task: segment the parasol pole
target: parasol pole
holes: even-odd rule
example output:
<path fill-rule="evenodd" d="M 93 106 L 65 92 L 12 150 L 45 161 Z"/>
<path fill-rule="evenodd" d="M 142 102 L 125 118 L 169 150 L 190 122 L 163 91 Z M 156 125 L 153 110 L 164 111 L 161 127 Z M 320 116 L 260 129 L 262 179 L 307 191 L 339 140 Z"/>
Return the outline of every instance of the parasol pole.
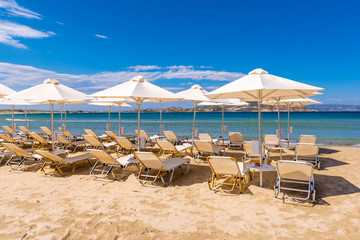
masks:
<path fill-rule="evenodd" d="M 222 139 L 224 139 L 224 104 L 222 104 Z"/>
<path fill-rule="evenodd" d="M 195 100 L 194 105 L 194 112 L 193 123 L 192 138 L 192 142 L 194 142 L 194 136 L 195 126 L 196 112 L 197 104 L 198 104 Z"/>
<path fill-rule="evenodd" d="M 137 102 L 138 110 L 138 127 L 137 125 L 138 131 L 137 133 L 138 137 L 138 151 L 140 151 L 140 101 Z"/>

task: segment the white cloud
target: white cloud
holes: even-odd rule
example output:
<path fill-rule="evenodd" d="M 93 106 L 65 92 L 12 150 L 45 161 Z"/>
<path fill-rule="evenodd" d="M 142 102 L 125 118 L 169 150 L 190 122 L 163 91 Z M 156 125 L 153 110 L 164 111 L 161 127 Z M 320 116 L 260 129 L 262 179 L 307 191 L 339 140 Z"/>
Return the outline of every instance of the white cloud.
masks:
<path fill-rule="evenodd" d="M 154 70 L 160 70 L 161 68 L 160 66 L 154 65 L 147 65 L 145 66 L 141 65 L 137 65 L 135 66 L 131 66 L 127 68 L 129 69 L 133 69 L 135 71 L 139 71 Z"/>
<path fill-rule="evenodd" d="M 185 70 L 194 69 L 194 66 L 189 65 L 191 66 L 189 66 L 179 65 L 177 66 L 170 66 L 166 67 L 167 69 L 176 70 L 174 71 L 179 70 Z"/>
<path fill-rule="evenodd" d="M 99 38 L 108 39 L 108 37 L 103 35 L 98 34 L 94 35 Z"/>
<path fill-rule="evenodd" d="M 0 0 L 0 8 L 6 9 L 4 10 L 11 15 L 16 16 L 22 17 L 29 18 L 41 19 L 41 15 L 37 13 L 25 8 L 18 5 L 15 1 L 16 0 Z"/>
<path fill-rule="evenodd" d="M 180 91 L 186 89 L 183 87 L 165 87 L 163 88 L 169 91 Z"/>
<path fill-rule="evenodd" d="M 52 32 L 44 32 L 36 30 L 27 26 L 8 21 L 0 20 L 0 43 L 1 43 L 13 46 L 19 48 L 28 48 L 24 44 L 20 43 L 20 41 L 13 38 L 19 37 L 22 38 L 38 38 L 36 39 L 47 37 L 54 35 L 56 34 Z"/>
<path fill-rule="evenodd" d="M 143 71 L 141 72 L 133 71 L 101 72 L 96 74 L 84 75 L 64 74 L 53 71 L 36 68 L 31 66 L 19 65 L 8 63 L 0 62 L 0 79 L 2 79 L 1 83 L 9 86 L 17 90 L 21 90 L 30 86 L 38 84 L 48 78 L 54 78 L 69 86 L 88 93 L 92 93 L 121 83 L 127 81 L 133 77 L 141 74 L 150 81 L 154 81 L 168 79 L 174 79 L 209 80 L 215 83 L 217 81 L 232 81 L 244 75 L 242 73 L 219 71 L 186 70 L 177 71 L 171 70 L 163 70 L 164 68 L 160 67 L 162 70 L 153 71 Z M 174 86 L 166 88 L 169 90 L 181 90 L 187 87 L 182 85 L 178 80 L 174 80 Z M 212 86 L 208 89 L 213 88 Z"/>

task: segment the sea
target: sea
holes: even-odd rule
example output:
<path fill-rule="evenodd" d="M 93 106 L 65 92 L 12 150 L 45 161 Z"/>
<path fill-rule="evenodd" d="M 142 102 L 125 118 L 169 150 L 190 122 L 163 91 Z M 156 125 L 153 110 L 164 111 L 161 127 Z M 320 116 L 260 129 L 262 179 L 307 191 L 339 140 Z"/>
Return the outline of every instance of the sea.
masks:
<path fill-rule="evenodd" d="M 290 139 L 296 140 L 302 134 L 317 135 L 319 143 L 327 144 L 346 145 L 360 145 L 360 112 L 292 112 L 290 115 L 290 126 L 294 126 L 294 132 L 290 134 Z M 224 112 L 224 122 L 229 132 L 241 132 L 245 138 L 249 140 L 258 138 L 258 116 L 257 112 Z M 67 128 L 74 134 L 83 134 L 83 129 L 89 128 L 100 134 L 106 130 L 108 119 L 108 113 L 104 112 L 92 113 L 67 113 Z M 193 112 L 166 112 L 162 114 L 162 121 L 165 130 L 172 130 L 179 136 L 186 136 L 191 137 L 193 116 Z M 200 112 L 196 114 L 196 127 L 200 133 L 210 133 L 215 139 L 222 135 L 221 127 L 222 117 L 221 112 Z M 160 133 L 158 112 L 152 112 L 150 113 L 141 113 L 141 128 L 147 131 L 151 135 Z M 29 129 L 33 131 L 40 132 L 40 127 L 43 126 L 51 127 L 50 113 L 32 113 L 27 115 L 27 119 L 30 125 Z M 263 134 L 276 134 L 276 130 L 278 126 L 277 118 L 278 118 L 277 112 L 264 112 L 262 115 L 262 128 Z M 126 113 L 121 113 L 121 126 L 125 128 L 125 135 L 134 135 L 134 131 L 137 127 L 137 113 Z M 118 132 L 118 112 L 112 112 L 110 118 L 111 130 Z M 281 112 L 281 128 L 284 129 L 284 137 L 287 137 L 287 112 Z M 6 125 L 11 126 L 11 114 L 1 114 L 0 121 L 1 126 Z M 15 123 L 19 126 L 25 126 L 25 121 L 24 114 L 14 114 Z M 55 112 L 54 116 L 55 130 L 60 126 L 60 114 Z"/>

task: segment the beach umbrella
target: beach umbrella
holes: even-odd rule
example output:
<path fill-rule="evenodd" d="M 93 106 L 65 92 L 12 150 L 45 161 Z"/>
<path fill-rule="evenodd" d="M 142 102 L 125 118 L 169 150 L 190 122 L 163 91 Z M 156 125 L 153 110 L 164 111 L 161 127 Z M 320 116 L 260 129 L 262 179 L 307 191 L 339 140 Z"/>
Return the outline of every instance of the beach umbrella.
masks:
<path fill-rule="evenodd" d="M 126 103 L 125 104 L 126 99 L 113 99 L 115 98 L 109 99 L 104 98 L 104 99 L 99 98 L 99 99 L 92 100 L 89 104 L 91 105 L 106 106 L 109 108 L 108 121 L 108 125 L 107 127 L 109 131 L 110 129 L 110 115 L 111 107 L 116 106 L 118 106 L 119 126 L 119 135 L 121 135 L 121 123 L 120 119 L 121 107 L 132 107 L 132 106 Z"/>
<path fill-rule="evenodd" d="M 2 98 L 8 95 L 15 93 L 15 92 L 17 92 L 12 89 L 2 84 L 0 84 L 0 98 Z"/>
<path fill-rule="evenodd" d="M 90 96 L 94 97 L 107 98 L 129 98 L 133 100 L 137 105 L 137 114 L 138 112 L 137 127 L 138 131 L 140 131 L 140 104 L 147 100 L 151 102 L 158 102 L 162 100 L 171 101 L 178 101 L 183 99 L 180 98 L 173 93 L 155 85 L 147 81 L 144 77 L 140 76 L 136 76 L 129 81 L 90 95 Z M 140 148 L 139 143 L 138 145 L 138 151 Z"/>
<path fill-rule="evenodd" d="M 210 98 L 205 95 L 205 94 L 209 93 L 207 91 L 203 89 L 200 85 L 193 85 L 191 88 L 180 92 L 176 93 L 177 96 L 182 98 L 186 101 L 190 101 L 194 103 L 194 111 L 193 122 L 192 137 L 192 141 L 194 141 L 195 127 L 196 113 L 197 109 L 197 105 L 202 102 L 208 102 L 212 101 Z"/>
<path fill-rule="evenodd" d="M 262 69 L 255 69 L 245 76 L 239 79 L 225 85 L 207 94 L 207 96 L 214 99 L 229 98 L 240 98 L 246 101 L 254 101 L 258 103 L 258 111 L 259 133 L 258 142 L 259 140 L 260 166 L 262 163 L 262 137 L 261 114 L 261 105 L 264 101 L 275 100 L 280 100 L 301 97 L 309 95 L 315 92 L 325 90 L 322 88 L 316 87 L 273 75 Z M 260 186 L 262 186 L 262 171 L 260 171 Z"/>
<path fill-rule="evenodd" d="M 278 134 L 280 138 L 281 136 L 281 129 L 280 112 L 280 105 L 285 105 L 280 103 L 283 101 L 286 101 L 286 99 L 281 100 L 281 98 L 277 97 L 273 99 L 275 99 L 276 100 L 264 102 L 263 104 L 268 105 L 277 106 L 278 118 Z M 303 97 L 298 99 L 305 99 L 307 97 L 313 96 L 322 95 L 322 93 L 317 92 L 313 92 L 315 93 L 304 95 L 301 96 Z M 289 116 L 289 111 L 288 114 Z M 289 132 L 289 129 L 288 130 Z"/>
<path fill-rule="evenodd" d="M 287 129 L 288 140 L 290 140 L 290 108 L 293 107 L 303 106 L 310 105 L 318 104 L 322 104 L 321 102 L 308 98 L 299 98 L 295 99 L 287 99 L 279 101 L 269 101 L 264 103 L 264 104 L 269 105 L 277 105 L 279 110 L 279 106 L 287 106 L 288 116 L 288 131 Z M 315 93 L 312 95 L 318 95 L 322 93 L 320 93 Z M 281 119 L 277 120 L 280 121 L 280 120 Z"/>
<path fill-rule="evenodd" d="M 64 104 L 68 102 L 72 102 L 73 104 L 78 103 L 83 103 L 90 98 L 87 95 L 69 87 L 59 83 L 57 80 L 50 78 L 51 79 L 46 79 L 43 83 L 27 89 L 12 94 L 7 96 L 7 98 L 12 99 L 24 99 L 29 101 L 33 103 L 42 104 L 50 104 L 51 108 L 51 125 L 52 135 L 54 139 L 54 119 L 53 115 L 54 111 L 53 108 L 54 104 Z M 52 146 L 54 149 L 54 140 Z"/>
<path fill-rule="evenodd" d="M 222 138 L 224 138 L 224 106 L 246 106 L 250 104 L 237 99 L 215 99 L 217 100 L 213 100 L 210 102 L 202 102 L 197 105 L 202 106 L 210 106 L 212 105 L 221 106 L 222 110 Z"/>
<path fill-rule="evenodd" d="M 10 99 L 6 97 L 5 97 L 0 100 L 0 105 L 10 105 L 12 109 L 12 128 L 14 131 L 14 106 L 21 105 L 23 105 L 25 108 L 25 127 L 27 124 L 27 111 L 26 106 L 29 105 L 34 105 L 34 104 L 27 101 L 23 99 Z"/>

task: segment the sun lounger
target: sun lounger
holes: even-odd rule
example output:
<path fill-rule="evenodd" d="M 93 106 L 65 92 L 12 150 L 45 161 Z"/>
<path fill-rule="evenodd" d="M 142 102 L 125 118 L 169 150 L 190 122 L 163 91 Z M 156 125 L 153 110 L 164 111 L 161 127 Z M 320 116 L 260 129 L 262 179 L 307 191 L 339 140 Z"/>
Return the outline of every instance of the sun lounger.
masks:
<path fill-rule="evenodd" d="M 238 186 L 241 194 L 242 190 L 242 183 L 244 190 L 246 185 L 246 175 L 249 170 L 248 170 L 243 162 L 239 162 L 235 159 L 231 157 L 209 156 L 207 159 L 208 162 L 212 171 L 212 177 L 208 181 L 208 185 L 210 190 L 215 190 L 216 186 L 227 185 L 233 186 L 230 191 L 231 193 L 237 185 Z M 224 181 L 223 183 L 218 181 L 222 178 L 228 180 L 232 180 L 232 182 Z"/>
<path fill-rule="evenodd" d="M 298 162 L 281 160 L 276 162 L 277 168 L 277 177 L 276 184 L 274 188 L 275 198 L 279 195 L 283 198 L 283 202 L 287 198 L 302 200 L 306 200 L 311 199 L 314 204 L 316 200 L 315 197 L 316 192 L 315 188 L 313 172 L 313 167 L 310 163 L 302 162 Z M 284 191 L 287 192 L 291 191 L 301 193 L 306 193 L 306 197 L 302 197 L 297 195 L 289 196 L 291 195 L 285 195 Z M 292 184 L 289 186 L 287 185 Z"/>
<path fill-rule="evenodd" d="M 299 143 L 302 144 L 316 144 L 317 140 L 317 137 L 313 135 L 301 135 L 299 138 Z"/>
<path fill-rule="evenodd" d="M 22 146 L 26 144 L 24 143 L 31 143 L 34 141 L 27 139 L 13 138 L 9 136 L 4 134 L 0 134 L 0 139 L 4 139 L 2 140 L 6 143 L 13 143 L 18 145 L 22 145 Z"/>
<path fill-rule="evenodd" d="M 139 135 L 137 130 L 135 130 L 135 134 L 136 134 L 138 138 L 144 137 L 146 141 L 146 145 L 151 147 L 151 149 L 153 148 L 154 144 L 153 138 L 150 137 L 145 130 L 140 130 L 140 135 Z"/>
<path fill-rule="evenodd" d="M 103 132 L 108 136 L 108 139 L 110 139 L 114 140 L 118 137 L 120 137 L 113 131 L 107 131 Z"/>
<path fill-rule="evenodd" d="M 211 135 L 212 134 L 206 133 L 199 133 L 198 138 L 201 141 L 207 141 L 213 144 L 217 145 L 219 143 L 218 139 L 213 139 Z"/>
<path fill-rule="evenodd" d="M 40 155 L 41 156 L 45 159 L 45 161 L 41 169 L 41 170 L 45 172 L 44 168 L 49 161 L 54 168 L 54 172 L 57 171 L 62 175 L 64 175 L 64 174 L 61 169 L 68 166 L 73 166 L 71 174 L 72 173 L 74 172 L 77 165 L 82 162 L 87 161 L 91 165 L 90 161 L 88 160 L 92 158 L 92 155 L 88 153 L 81 154 L 76 156 L 63 158 L 49 151 L 45 150 L 35 150 L 35 153 Z"/>
<path fill-rule="evenodd" d="M 128 138 L 124 137 L 117 137 L 116 139 L 115 137 L 115 141 L 119 146 L 119 148 L 117 152 L 119 153 L 120 149 L 122 150 L 122 154 L 125 155 L 129 154 L 135 151 L 136 149 L 136 147 Z"/>
<path fill-rule="evenodd" d="M 264 141 L 265 147 L 269 147 L 280 146 L 280 137 L 279 139 L 277 135 L 264 135 Z"/>
<path fill-rule="evenodd" d="M 108 136 L 104 134 L 102 135 L 98 135 L 91 129 L 83 129 L 83 131 L 84 131 L 86 135 L 90 135 L 93 136 L 101 141 L 106 141 L 108 137 L 106 137 Z"/>
<path fill-rule="evenodd" d="M 25 134 L 27 138 L 30 138 L 30 134 L 31 132 L 27 127 L 23 126 L 20 126 L 18 127 L 20 131 L 21 131 Z"/>
<path fill-rule="evenodd" d="M 2 126 L 3 129 L 9 134 L 13 136 L 17 136 L 19 134 L 11 128 L 12 127 L 6 126 Z"/>
<path fill-rule="evenodd" d="M 228 133 L 229 143 L 229 149 L 242 149 L 243 143 L 244 143 L 244 139 L 242 133 L 238 132 L 230 132 Z"/>
<path fill-rule="evenodd" d="M 4 143 L 4 146 L 9 150 L 12 155 L 5 165 L 8 166 L 9 166 L 14 169 L 15 168 L 11 165 L 14 164 L 18 167 L 25 163 L 25 162 L 29 160 L 32 161 L 38 161 L 37 168 L 40 162 L 39 156 L 37 156 L 33 153 L 32 149 L 26 150 L 25 150 L 14 144 L 10 143 Z"/>
<path fill-rule="evenodd" d="M 69 130 L 64 130 L 66 131 L 61 131 L 63 135 L 67 138 L 71 140 L 71 139 L 74 140 L 83 140 L 81 136 L 76 136 L 72 134 Z"/>
<path fill-rule="evenodd" d="M 52 133 L 52 131 L 47 127 L 43 127 L 45 126 L 39 128 L 44 132 L 44 134 L 48 137 L 46 138 L 51 139 Z"/>
<path fill-rule="evenodd" d="M 138 178 L 141 184 L 148 182 L 153 184 L 159 177 L 165 187 L 170 184 L 173 178 L 173 175 L 176 168 L 180 168 L 182 174 L 188 173 L 190 166 L 190 159 L 186 158 L 169 158 L 164 160 L 160 160 L 154 153 L 150 152 L 135 152 L 134 155 L 141 165 L 140 169 L 138 173 Z M 188 164 L 186 172 L 183 172 L 182 165 L 184 164 Z M 168 182 L 165 182 L 164 177 L 170 173 L 170 178 Z M 155 175 L 150 175 L 150 171 L 155 171 Z M 147 178 L 153 178 L 153 181 L 147 181 Z"/>
<path fill-rule="evenodd" d="M 320 168 L 319 150 L 319 146 L 310 144 L 298 144 L 295 146 L 294 159 L 296 161 L 305 161 L 311 163 L 313 166 L 318 168 L 319 170 Z"/>
<path fill-rule="evenodd" d="M 35 132 L 31 132 L 30 135 L 30 137 L 34 139 L 33 145 L 32 148 L 36 148 L 41 149 L 51 148 L 52 142 L 53 141 L 49 141 L 40 136 L 39 134 Z"/>
<path fill-rule="evenodd" d="M 197 152 L 195 159 L 196 162 L 199 162 L 202 155 L 204 157 L 216 155 L 218 156 L 223 150 L 223 155 L 225 155 L 225 147 L 221 146 L 216 146 L 211 143 L 212 142 L 206 141 L 195 140 L 194 142 Z"/>
<path fill-rule="evenodd" d="M 171 154 L 171 157 L 176 157 L 174 156 L 181 157 L 183 153 L 184 154 L 187 155 L 187 150 L 191 150 L 192 146 L 193 145 L 174 145 L 172 142 L 168 141 L 157 141 L 156 143 L 159 147 L 160 148 L 159 155 L 161 155 L 169 153 Z"/>
<path fill-rule="evenodd" d="M 178 138 L 176 134 L 172 131 L 163 131 L 163 134 L 166 139 L 171 142 L 175 145 L 177 145 L 181 144 L 189 139 L 185 138 Z"/>
<path fill-rule="evenodd" d="M 110 150 L 111 148 L 115 148 L 117 144 L 115 143 L 117 142 L 105 142 L 103 143 L 98 139 L 94 136 L 90 135 L 83 135 L 83 139 L 91 146 L 86 146 L 86 149 L 90 148 L 88 147 L 95 149 Z"/>
<path fill-rule="evenodd" d="M 82 147 L 85 148 L 86 146 L 86 142 L 85 140 L 81 141 L 71 141 L 63 136 L 62 135 L 58 135 L 58 146 L 61 145 L 62 145 L 63 148 L 68 149 L 68 147 L 72 147 L 74 152 L 76 151 L 78 147 Z"/>
<path fill-rule="evenodd" d="M 102 150 L 101 150 L 92 149 L 87 151 L 97 159 L 97 160 L 95 164 L 92 168 L 90 172 L 90 175 L 97 177 L 105 177 L 112 173 L 115 179 L 115 175 L 112 172 L 114 168 L 124 168 L 121 178 L 124 177 L 126 170 L 130 164 L 134 164 L 137 165 L 138 161 L 135 159 L 133 155 L 124 156 L 120 158 L 114 158 L 109 154 L 106 152 Z M 95 173 L 100 172 L 100 175 Z"/>
<path fill-rule="evenodd" d="M 256 162 L 260 162 L 259 159 L 259 154 L 255 153 L 254 153 L 250 150 L 252 149 L 251 145 L 251 142 L 244 142 L 243 147 L 245 153 L 243 157 L 243 161 L 246 162 L 252 162 L 252 163 Z M 265 163 L 265 161 L 267 158 L 267 156 L 264 145 L 262 147 L 263 163 Z"/>

